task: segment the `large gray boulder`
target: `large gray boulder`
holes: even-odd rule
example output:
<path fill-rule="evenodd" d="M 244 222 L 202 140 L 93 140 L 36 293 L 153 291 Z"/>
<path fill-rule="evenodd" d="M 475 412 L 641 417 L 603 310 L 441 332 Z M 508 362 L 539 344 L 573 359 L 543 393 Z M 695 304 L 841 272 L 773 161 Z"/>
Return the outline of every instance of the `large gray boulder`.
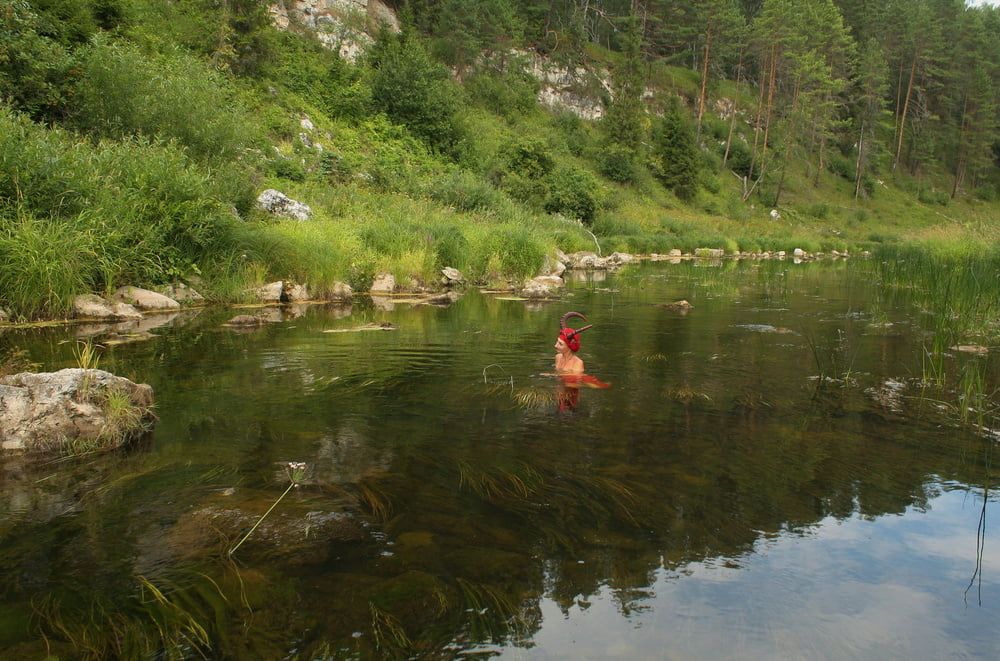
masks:
<path fill-rule="evenodd" d="M 199 292 L 186 284 L 177 282 L 170 284 L 160 288 L 157 292 L 183 305 L 198 305 L 204 303 L 205 299 Z"/>
<path fill-rule="evenodd" d="M 251 291 L 251 299 L 256 302 L 271 303 L 278 303 L 284 300 L 284 281 L 276 281 L 264 285 Z"/>
<path fill-rule="evenodd" d="M 76 318 L 87 319 L 112 320 L 116 321 L 142 319 L 142 314 L 131 305 L 123 302 L 110 302 L 92 293 L 76 296 L 73 302 L 73 311 Z"/>
<path fill-rule="evenodd" d="M 260 194 L 257 199 L 258 207 L 265 211 L 274 215 L 288 217 L 296 220 L 303 221 L 308 220 L 312 214 L 312 210 L 308 205 L 294 200 L 274 189 L 267 189 Z"/>
<path fill-rule="evenodd" d="M 180 309 L 180 304 L 168 296 L 152 291 L 132 286 L 123 286 L 116 290 L 113 297 L 115 301 L 126 303 L 139 310 L 146 311 L 172 311 Z"/>
<path fill-rule="evenodd" d="M 396 280 L 392 274 L 384 272 L 377 274 L 369 291 L 373 294 L 392 294 L 396 289 Z"/>
<path fill-rule="evenodd" d="M 100 370 L 66 369 L 53 373 L 36 373 L 26 372 L 0 378 L 0 449 L 7 451 L 38 452 L 83 449 L 87 451 L 117 447 L 149 428 L 154 418 L 152 413 L 153 395 L 152 388 Z"/>

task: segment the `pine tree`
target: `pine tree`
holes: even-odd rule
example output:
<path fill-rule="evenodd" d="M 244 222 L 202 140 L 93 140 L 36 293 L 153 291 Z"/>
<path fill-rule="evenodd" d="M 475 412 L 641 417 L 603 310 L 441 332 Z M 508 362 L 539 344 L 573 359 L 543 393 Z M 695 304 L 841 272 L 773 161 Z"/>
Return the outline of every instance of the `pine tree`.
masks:
<path fill-rule="evenodd" d="M 698 182 L 698 154 L 692 129 L 684 116 L 676 98 L 672 98 L 658 124 L 654 137 L 654 171 L 658 179 L 681 199 L 690 201 L 696 195 Z"/>

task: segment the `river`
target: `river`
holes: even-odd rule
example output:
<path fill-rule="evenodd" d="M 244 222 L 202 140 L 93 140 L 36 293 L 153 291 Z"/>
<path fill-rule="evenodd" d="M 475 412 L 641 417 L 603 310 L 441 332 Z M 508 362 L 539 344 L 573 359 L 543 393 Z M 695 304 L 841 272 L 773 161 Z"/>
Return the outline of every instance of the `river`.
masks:
<path fill-rule="evenodd" d="M 207 309 L 152 330 L 142 342 L 106 343 L 99 367 L 154 386 L 159 419 L 154 432 L 127 451 L 78 458 L 0 459 L 0 655 L 6 658 L 147 653 L 164 649 L 177 656 L 253 659 L 380 658 L 640 659 L 735 658 L 1000 658 L 1000 549 L 991 533 L 1000 523 L 991 486 L 991 433 L 958 419 L 952 406 L 921 388 L 921 312 L 884 295 L 863 267 L 846 262 L 701 262 L 631 266 L 616 273 L 574 274 L 562 301 L 530 302 L 473 291 L 449 307 L 358 299 L 348 308 L 317 305 L 285 310 L 274 323 L 248 331 L 222 327 L 239 310 Z M 586 370 L 611 388 L 572 388 L 550 376 L 559 317 L 567 310 L 583 311 L 595 327 L 581 335 Z M 24 348 L 43 370 L 72 366 L 75 342 L 85 334 L 105 343 L 107 328 L 77 327 L 6 331 L 0 346 Z M 231 557 L 229 550 L 287 489 L 286 495 Z M 307 465 L 291 489 L 289 461 Z M 688 313 L 659 306 L 680 299 L 692 302 Z M 392 329 L 325 333 L 387 322 Z M 985 357 L 954 354 L 955 364 Z"/>

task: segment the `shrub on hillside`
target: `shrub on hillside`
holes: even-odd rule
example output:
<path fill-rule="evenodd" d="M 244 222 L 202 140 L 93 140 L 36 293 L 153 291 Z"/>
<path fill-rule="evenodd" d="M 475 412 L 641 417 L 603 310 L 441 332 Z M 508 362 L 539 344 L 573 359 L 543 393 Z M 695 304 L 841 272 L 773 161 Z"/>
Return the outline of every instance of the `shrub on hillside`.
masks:
<path fill-rule="evenodd" d="M 547 196 L 544 203 L 545 210 L 550 213 L 556 213 L 588 223 L 592 222 L 597 209 L 596 180 L 587 172 L 577 168 L 569 167 L 561 167 L 554 172 L 550 178 Z"/>
<path fill-rule="evenodd" d="M 756 179 L 759 173 L 755 165 L 751 173 L 751 166 L 753 159 L 750 147 L 741 140 L 734 140 L 731 144 L 727 165 L 730 169 L 741 177 L 746 177 L 751 180 Z"/>
<path fill-rule="evenodd" d="M 57 42 L 39 34 L 41 20 L 25 0 L 15 0 L 0 11 L 0 100 L 7 102 L 14 108 L 27 113 L 33 118 L 51 120 L 63 115 L 68 102 L 67 91 L 74 61 L 70 53 Z"/>
<path fill-rule="evenodd" d="M 450 153 L 459 142 L 461 131 L 457 116 L 460 91 L 450 79 L 447 69 L 433 61 L 421 44 L 408 34 L 396 35 L 384 29 L 368 52 L 367 63 L 371 70 L 372 103 L 376 110 L 384 112 L 394 121 L 404 125 L 435 151 Z"/>
<path fill-rule="evenodd" d="M 471 103 L 479 105 L 496 114 L 510 119 L 530 112 L 536 107 L 539 84 L 537 79 L 523 71 L 517 69 L 508 72 L 478 71 L 465 80 L 464 88 Z"/>
<path fill-rule="evenodd" d="M 540 207 L 544 202 L 547 192 L 547 178 L 553 170 L 555 162 L 548 148 L 540 141 L 528 138 L 524 138 L 505 145 L 497 156 L 500 166 L 489 175 L 494 183 L 515 199 L 528 204 Z"/>
<path fill-rule="evenodd" d="M 598 167 L 601 174 L 613 181 L 620 183 L 633 183 L 637 177 L 637 164 L 634 150 L 630 148 L 614 143 L 608 143 L 603 146 L 598 154 Z"/>
<path fill-rule="evenodd" d="M 9 244 L 50 241 L 54 246 L 64 246 L 63 238 L 77 236 L 87 255 L 82 266 L 72 266 L 80 272 L 70 287 L 55 282 L 10 303 L 18 314 L 32 315 L 42 311 L 58 312 L 68 290 L 78 293 L 129 284 L 155 284 L 175 279 L 203 260 L 211 259 L 229 249 L 238 220 L 231 208 L 247 210 L 253 201 L 253 189 L 245 173 L 229 165 L 211 169 L 193 164 L 180 147 L 135 140 L 94 145 L 57 130 L 47 129 L 9 112 L 0 112 L 0 212 L 5 216 L 4 231 Z M 4 258 L 3 278 L 38 283 L 41 272 L 60 272 L 59 253 L 77 254 L 61 249 L 53 251 L 36 250 L 37 262 L 10 255 Z"/>
<path fill-rule="evenodd" d="M 196 59 L 177 51 L 167 55 L 147 56 L 133 45 L 98 39 L 83 52 L 81 59 L 81 79 L 77 85 L 74 124 L 97 135 L 119 139 L 139 135 L 155 138 L 176 140 L 198 158 L 222 162 L 235 160 L 256 140 L 256 126 L 249 115 L 239 108 L 235 93 L 224 78 Z"/>

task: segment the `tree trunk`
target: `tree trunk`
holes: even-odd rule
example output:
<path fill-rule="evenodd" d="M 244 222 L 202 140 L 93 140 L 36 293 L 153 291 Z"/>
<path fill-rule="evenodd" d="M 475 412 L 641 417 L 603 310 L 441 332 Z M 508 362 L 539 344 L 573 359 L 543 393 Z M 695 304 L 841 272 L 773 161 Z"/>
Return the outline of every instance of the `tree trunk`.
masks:
<path fill-rule="evenodd" d="M 706 93 L 712 32 L 710 26 L 706 31 L 706 40 L 703 52 L 702 75 L 698 109 L 696 138 L 700 141 L 701 131 L 706 99 Z"/>
<path fill-rule="evenodd" d="M 865 123 L 864 119 L 862 119 L 858 145 L 858 157 L 856 161 L 856 177 L 854 198 L 857 200 L 859 196 L 863 170 L 864 131 Z"/>
<path fill-rule="evenodd" d="M 918 51 L 915 49 L 911 66 L 905 99 L 899 123 L 896 154 L 892 167 L 894 172 L 900 160 L 902 146 L 905 130 L 905 124 L 911 98 L 916 69 L 918 56 Z"/>
<path fill-rule="evenodd" d="M 963 103 L 963 108 L 960 125 L 960 131 L 958 143 L 958 150 L 956 166 L 952 191 L 950 196 L 953 200 L 956 197 L 961 181 L 964 175 L 965 163 L 965 148 L 964 148 L 968 107 L 968 94 L 966 93 Z"/>
<path fill-rule="evenodd" d="M 739 53 L 736 86 L 737 94 L 734 95 L 731 118 L 723 161 L 723 167 L 726 166 L 730 152 L 736 119 L 737 111 L 736 100 L 738 97 L 741 81 L 741 77 L 743 56 L 743 50 L 741 46 Z"/>
<path fill-rule="evenodd" d="M 767 84 L 766 77 L 762 67 L 761 80 L 759 86 L 760 90 L 756 115 L 755 119 L 754 140 L 751 156 L 751 161 L 748 176 L 752 178 L 757 157 L 757 149 L 758 149 L 765 92 L 765 88 Z"/>
<path fill-rule="evenodd" d="M 761 152 L 761 169 L 763 172 L 766 162 L 766 154 L 768 143 L 770 125 L 773 110 L 774 92 L 776 84 L 776 46 L 772 46 L 772 57 L 770 71 L 770 79 L 766 109 L 765 118 L 763 142 Z"/>

